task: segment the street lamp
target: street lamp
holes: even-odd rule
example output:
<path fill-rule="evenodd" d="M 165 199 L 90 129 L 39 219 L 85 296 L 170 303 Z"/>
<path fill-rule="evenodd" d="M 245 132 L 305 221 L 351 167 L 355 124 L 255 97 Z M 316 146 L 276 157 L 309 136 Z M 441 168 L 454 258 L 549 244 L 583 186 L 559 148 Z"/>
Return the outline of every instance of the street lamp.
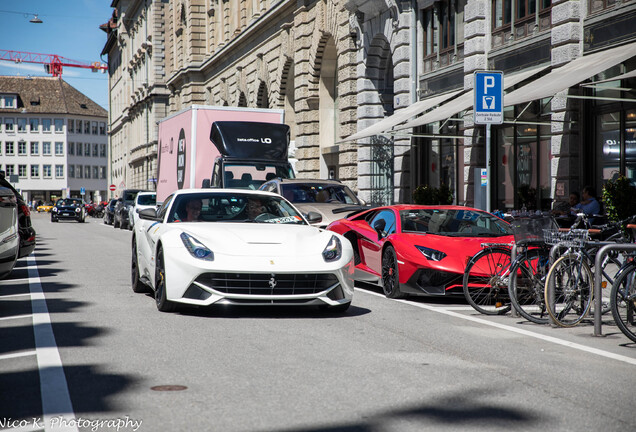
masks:
<path fill-rule="evenodd" d="M 33 18 L 28 22 L 33 23 L 42 23 L 44 22 L 40 19 L 39 18 L 37 14 L 34 14 L 34 18 Z"/>

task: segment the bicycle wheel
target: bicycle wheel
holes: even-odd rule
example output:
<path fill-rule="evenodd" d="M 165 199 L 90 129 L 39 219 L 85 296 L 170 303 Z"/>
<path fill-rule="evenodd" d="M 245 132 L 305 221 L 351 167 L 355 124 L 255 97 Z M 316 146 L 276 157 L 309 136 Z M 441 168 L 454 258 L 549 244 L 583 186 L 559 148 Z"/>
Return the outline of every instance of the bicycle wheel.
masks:
<path fill-rule="evenodd" d="M 548 274 L 545 286 L 545 298 L 546 308 L 550 316 L 557 325 L 564 327 L 573 327 L 582 321 L 589 312 L 592 302 L 594 279 L 588 263 L 579 255 L 572 253 L 561 256 L 553 265 Z"/>
<path fill-rule="evenodd" d="M 624 268 L 615 281 L 612 287 L 610 295 L 610 302 L 612 314 L 615 322 L 621 331 L 632 341 L 636 342 L 636 264 L 632 262 L 628 267 Z"/>
<path fill-rule="evenodd" d="M 538 248 L 528 250 L 518 255 L 510 270 L 509 291 L 510 300 L 512 305 L 522 317 L 532 322 L 540 324 L 548 324 L 550 319 L 546 309 L 544 291 L 546 276 L 549 269 L 549 256 L 550 250 L 545 248 Z"/>
<path fill-rule="evenodd" d="M 466 300 L 474 309 L 483 314 L 490 315 L 499 315 L 507 313 L 511 308 L 508 295 L 508 279 L 511 262 L 511 251 L 503 247 L 490 247 L 479 252 L 468 262 L 463 279 L 463 289 Z"/>

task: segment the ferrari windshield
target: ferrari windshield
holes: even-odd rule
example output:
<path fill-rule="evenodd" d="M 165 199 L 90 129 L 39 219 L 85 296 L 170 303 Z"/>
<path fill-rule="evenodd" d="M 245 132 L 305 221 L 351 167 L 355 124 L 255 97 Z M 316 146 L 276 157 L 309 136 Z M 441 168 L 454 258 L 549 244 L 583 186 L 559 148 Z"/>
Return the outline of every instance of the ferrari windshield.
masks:
<path fill-rule="evenodd" d="M 280 186 L 281 190 L 281 194 L 293 203 L 326 203 L 359 204 L 358 200 L 351 190 L 346 185 L 311 183 L 287 183 L 281 182 Z"/>
<path fill-rule="evenodd" d="M 512 230 L 509 224 L 502 220 L 485 212 L 470 210 L 446 209 L 411 209 L 400 211 L 401 224 L 403 232 L 422 233 L 461 237 L 494 237 L 512 235 Z"/>
<path fill-rule="evenodd" d="M 302 216 L 287 202 L 279 196 L 272 196 L 268 195 L 224 192 L 201 192 L 195 193 L 182 194 L 175 196 L 170 212 L 168 222 L 200 222 L 221 223 L 225 222 L 238 223 L 307 224 Z"/>

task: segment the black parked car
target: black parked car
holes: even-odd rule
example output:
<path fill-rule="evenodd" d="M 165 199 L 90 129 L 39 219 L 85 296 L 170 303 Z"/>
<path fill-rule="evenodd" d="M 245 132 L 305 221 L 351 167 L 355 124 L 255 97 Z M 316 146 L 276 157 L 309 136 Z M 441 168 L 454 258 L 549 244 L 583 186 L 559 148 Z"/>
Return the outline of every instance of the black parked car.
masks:
<path fill-rule="evenodd" d="M 18 205 L 18 215 L 20 243 L 18 258 L 21 258 L 32 253 L 35 248 L 36 242 L 36 233 L 31 223 L 30 211 L 28 206 L 20 194 L 5 178 L 4 171 L 0 171 L 0 187 L 4 187 L 10 189 L 16 198 Z"/>
<path fill-rule="evenodd" d="M 10 274 L 14 267 L 19 253 L 19 233 L 17 201 L 15 196 L 12 191 L 8 188 L 0 186 L 0 279 L 2 279 Z"/>
<path fill-rule="evenodd" d="M 118 201 L 115 207 L 113 226 L 116 228 L 126 229 L 130 229 L 129 210 L 134 204 L 136 196 L 139 192 L 150 192 L 146 190 L 136 189 L 127 189 L 122 192 L 122 197 L 118 199 Z"/>
<path fill-rule="evenodd" d="M 111 199 L 104 209 L 104 214 L 103 218 L 105 224 L 111 225 L 115 222 L 114 221 L 115 208 L 118 201 L 117 199 Z"/>
<path fill-rule="evenodd" d="M 64 199 L 59 199 L 51 211 L 51 222 L 58 222 L 58 220 L 71 219 L 75 220 L 80 223 L 85 222 L 86 215 L 85 202 L 80 198 L 66 198 Z"/>

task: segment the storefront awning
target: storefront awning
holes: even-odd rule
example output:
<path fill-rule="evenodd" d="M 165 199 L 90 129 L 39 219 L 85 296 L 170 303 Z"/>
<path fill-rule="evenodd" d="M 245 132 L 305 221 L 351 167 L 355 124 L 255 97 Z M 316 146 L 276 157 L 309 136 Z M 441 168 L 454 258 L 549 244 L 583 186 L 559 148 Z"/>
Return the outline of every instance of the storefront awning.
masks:
<path fill-rule="evenodd" d="M 459 94 L 462 90 L 431 97 L 417 102 L 397 112 L 391 116 L 384 118 L 376 123 L 344 139 L 339 142 L 345 142 L 369 137 L 381 134 L 390 130 L 395 126 L 406 121 L 412 117 L 420 114 Z"/>
<path fill-rule="evenodd" d="M 447 119 L 457 113 L 468 109 L 472 107 L 474 102 L 474 91 L 470 90 L 457 98 L 422 116 L 395 128 L 397 130 L 412 128 Z M 518 84 L 523 81 L 548 68 L 548 66 L 543 66 L 524 71 L 513 75 L 504 75 L 504 90 Z"/>
<path fill-rule="evenodd" d="M 629 44 L 581 57 L 553 70 L 549 73 L 518 89 L 504 96 L 504 106 L 515 105 L 554 96 L 558 93 L 631 58 L 636 56 L 636 41 Z"/>
<path fill-rule="evenodd" d="M 601 84 L 617 81 L 624 79 L 632 78 L 636 77 L 636 70 L 632 70 L 634 71 L 631 71 L 615 77 L 599 81 L 596 81 L 589 83 L 580 84 L 581 87 L 594 87 Z"/>

